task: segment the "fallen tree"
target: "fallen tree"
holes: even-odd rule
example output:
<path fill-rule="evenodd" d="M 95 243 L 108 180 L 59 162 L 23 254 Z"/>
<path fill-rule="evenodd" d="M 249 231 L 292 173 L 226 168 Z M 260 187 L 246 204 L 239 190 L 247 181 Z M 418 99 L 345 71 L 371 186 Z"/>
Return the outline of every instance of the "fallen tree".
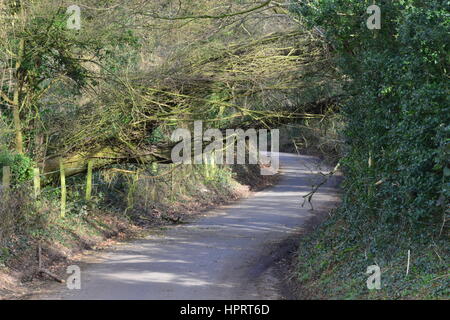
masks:
<path fill-rule="evenodd" d="M 165 12 L 155 13 L 152 22 L 159 23 L 158 30 L 148 28 L 148 10 L 155 10 L 156 4 L 135 12 L 135 1 L 130 3 L 133 21 L 128 21 L 126 10 L 113 6 L 98 11 L 93 9 L 87 0 L 84 14 L 92 19 L 85 21 L 86 34 L 73 32 L 60 27 L 66 18 L 64 10 L 50 1 L 21 3 L 18 9 L 4 9 L 2 18 L 7 19 L 10 14 L 21 26 L 24 48 L 16 47 L 15 27 L 10 25 L 5 29 L 0 47 L 2 55 L 1 71 L 12 78 L 3 80 L 1 109 L 16 135 L 16 141 L 9 148 L 16 147 L 16 152 L 24 152 L 40 166 L 45 174 L 57 173 L 62 159 L 68 176 L 85 171 L 89 160 L 94 160 L 94 168 L 123 163 L 169 162 L 171 146 L 168 138 L 173 128 L 188 127 L 194 120 L 203 119 L 210 128 L 269 128 L 300 118 L 319 118 L 324 116 L 312 111 L 317 101 L 332 101 L 336 94 L 339 80 L 335 75 L 329 56 L 329 48 L 324 46 L 319 33 L 299 30 L 297 23 L 288 15 L 274 14 L 264 8 L 250 11 L 243 15 L 225 15 L 223 19 L 192 20 L 188 25 L 183 21 L 160 21 Z M 9 73 L 12 52 L 23 49 L 24 59 L 19 70 Z M 127 32 L 115 28 L 111 29 L 101 19 L 123 19 Z M 18 102 L 14 103 L 13 92 L 17 89 L 21 92 Z M 12 106 L 21 105 L 20 112 L 15 118 Z M 238 13 L 254 8 L 246 4 Z M 205 10 L 200 5 L 185 9 Z M 27 137 L 19 144 L 20 136 Z M 180 34 L 186 34 L 186 38 L 179 38 Z M 220 16 L 216 11 L 211 17 Z M 166 41 L 160 41 L 163 33 Z M 215 11 L 210 3 L 207 7 Z"/>

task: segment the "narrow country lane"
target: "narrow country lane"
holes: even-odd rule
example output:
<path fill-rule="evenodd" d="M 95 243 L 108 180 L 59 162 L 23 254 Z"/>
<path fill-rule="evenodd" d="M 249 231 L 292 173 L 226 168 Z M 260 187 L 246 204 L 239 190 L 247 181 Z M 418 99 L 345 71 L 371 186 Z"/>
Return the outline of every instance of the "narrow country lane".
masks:
<path fill-rule="evenodd" d="M 52 298 L 63 299 L 284 299 L 279 289 L 280 278 L 270 273 L 274 263 L 279 254 L 280 244 L 300 230 L 307 218 L 318 211 L 331 208 L 337 201 L 337 181 L 331 181 L 320 189 L 313 199 L 314 211 L 310 211 L 310 206 L 301 207 L 302 196 L 310 191 L 312 184 L 320 179 L 317 173 L 319 160 L 314 157 L 280 153 L 281 172 L 282 176 L 278 185 L 247 198 L 211 211 L 191 224 L 180 225 L 169 229 L 161 235 L 155 235 L 139 241 L 119 246 L 103 254 L 98 262 L 86 264 L 82 269 L 82 290 L 69 290 L 64 288 Z M 323 167 L 319 169 L 326 171 L 330 169 Z"/>

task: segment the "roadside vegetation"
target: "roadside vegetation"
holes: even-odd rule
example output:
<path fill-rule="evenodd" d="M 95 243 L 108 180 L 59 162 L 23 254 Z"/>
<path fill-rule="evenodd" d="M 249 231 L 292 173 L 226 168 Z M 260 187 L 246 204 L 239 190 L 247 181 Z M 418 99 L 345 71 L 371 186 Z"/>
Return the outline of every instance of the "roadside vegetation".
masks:
<path fill-rule="evenodd" d="M 49 0 L 0 0 L 0 180 L 0 295 L 19 292 L 21 283 L 49 276 L 39 272 L 38 255 L 47 269 L 56 272 L 79 250 L 100 247 L 109 239 L 133 238 L 147 233 L 150 228 L 187 221 L 192 213 L 246 194 L 249 188 L 261 188 L 275 181 L 259 176 L 259 166 L 200 165 L 180 166 L 171 163 L 172 132 L 179 128 L 192 129 L 194 121 L 202 119 L 205 129 L 282 129 L 281 150 L 318 155 L 332 165 L 339 165 L 345 176 L 341 206 L 313 232 L 300 240 L 297 274 L 300 285 L 299 298 L 367 298 L 382 299 L 449 298 L 449 182 L 450 172 L 448 80 L 448 50 L 449 8 L 446 0 L 380 1 L 382 24 L 380 31 L 367 29 L 369 0 L 239 1 L 209 1 L 79 0 L 80 28 L 73 28 L 73 1 Z M 382 289 L 369 291 L 366 286 L 367 266 L 378 265 L 382 273 Z"/>
<path fill-rule="evenodd" d="M 366 12 L 372 1 L 311 0 L 293 3 L 291 10 L 299 15 L 311 27 L 320 29 L 332 49 L 336 66 L 345 77 L 344 90 L 346 94 L 340 102 L 340 110 L 345 126 L 340 133 L 345 141 L 341 162 L 344 174 L 342 205 L 315 232 L 301 240 L 298 256 L 298 274 L 300 298 L 393 299 L 445 299 L 449 297 L 449 235 L 448 231 L 450 182 L 450 117 L 448 83 L 449 56 L 448 51 L 449 10 L 448 1 L 376 1 L 381 9 L 382 24 L 380 30 L 369 30 L 365 24 L 369 16 Z M 381 290 L 368 290 L 366 269 L 373 264 L 381 268 Z"/>
<path fill-rule="evenodd" d="M 39 271 L 41 267 L 55 274 L 79 250 L 99 247 L 110 238 L 132 238 L 155 226 L 184 222 L 192 213 L 246 194 L 249 188 L 259 188 L 273 182 L 259 175 L 259 165 L 241 166 L 202 165 L 178 166 L 171 163 L 171 133 L 178 128 L 191 129 L 195 120 L 202 120 L 205 129 L 262 128 L 269 129 L 300 119 L 320 119 L 324 116 L 314 102 L 338 82 L 332 71 L 327 50 L 316 33 L 301 29 L 286 9 L 270 2 L 200 1 L 76 1 L 80 11 L 79 29 L 74 27 L 73 1 L 12 1 L 0 1 L 0 158 L 0 178 L 2 182 L 0 216 L 0 234 L 1 296 L 20 291 L 20 284 L 51 277 Z"/>

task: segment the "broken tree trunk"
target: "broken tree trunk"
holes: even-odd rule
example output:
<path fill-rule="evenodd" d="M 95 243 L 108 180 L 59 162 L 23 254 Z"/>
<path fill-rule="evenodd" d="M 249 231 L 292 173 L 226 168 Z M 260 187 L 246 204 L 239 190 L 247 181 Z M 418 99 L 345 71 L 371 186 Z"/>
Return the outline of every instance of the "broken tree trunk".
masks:
<path fill-rule="evenodd" d="M 59 173 L 61 159 L 63 162 L 66 178 L 87 171 L 89 161 L 94 160 L 93 170 L 101 168 L 111 164 L 122 163 L 148 163 L 156 161 L 163 162 L 170 162 L 170 147 L 162 149 L 157 149 L 143 152 L 142 154 L 134 154 L 120 150 L 115 150 L 109 147 L 100 147 L 93 151 L 89 152 L 82 152 L 75 154 L 62 157 L 60 156 L 55 156 L 48 159 L 44 162 L 43 173 L 46 177 L 45 181 L 48 183 L 51 179 L 57 177 Z"/>

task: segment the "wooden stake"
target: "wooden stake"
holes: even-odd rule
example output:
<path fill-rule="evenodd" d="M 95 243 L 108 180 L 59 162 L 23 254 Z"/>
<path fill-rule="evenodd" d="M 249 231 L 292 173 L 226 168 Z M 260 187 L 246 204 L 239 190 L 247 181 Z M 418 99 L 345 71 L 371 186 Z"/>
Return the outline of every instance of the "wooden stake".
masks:
<path fill-rule="evenodd" d="M 4 166 L 2 170 L 3 170 L 2 173 L 3 177 L 2 178 L 2 185 L 5 190 L 7 190 L 10 188 L 11 176 L 11 171 L 9 166 Z"/>
<path fill-rule="evenodd" d="M 175 165 L 171 164 L 170 163 L 170 167 L 169 167 L 171 171 L 170 177 L 171 181 L 170 183 L 171 187 L 171 200 L 174 201 L 174 173 L 173 166 Z"/>
<path fill-rule="evenodd" d="M 212 177 L 214 178 L 216 176 L 217 172 L 215 157 L 216 157 L 215 153 L 214 151 L 211 155 L 210 161 L 211 173 Z"/>
<path fill-rule="evenodd" d="M 211 178 L 210 177 L 209 160 L 207 154 L 204 154 L 203 159 L 204 157 L 204 166 L 205 178 L 207 179 Z"/>
<path fill-rule="evenodd" d="M 36 200 L 39 197 L 41 188 L 40 179 L 40 172 L 39 168 L 34 168 L 33 171 L 34 192 L 34 196 Z"/>
<path fill-rule="evenodd" d="M 407 277 L 409 273 L 410 263 L 410 250 L 408 250 L 408 254 L 407 265 L 406 275 Z"/>
<path fill-rule="evenodd" d="M 93 164 L 93 160 L 89 160 L 88 162 L 86 184 L 86 195 L 85 197 L 86 201 L 90 201 L 91 200 L 92 188 L 92 176 Z"/>
<path fill-rule="evenodd" d="M 150 197 L 153 202 L 155 202 L 157 197 L 157 180 L 155 179 L 151 179 L 152 186 L 151 190 Z M 152 175 L 157 175 L 158 173 L 158 163 L 156 162 L 152 162 L 151 165 L 151 171 Z"/>
<path fill-rule="evenodd" d="M 46 274 L 54 280 L 60 283 L 64 283 L 66 281 L 60 278 L 56 275 L 43 267 L 42 260 L 42 251 L 41 244 L 39 241 L 38 248 L 38 273 Z"/>
<path fill-rule="evenodd" d="M 46 269 L 39 269 L 39 272 L 43 274 L 45 274 L 52 278 L 54 280 L 60 283 L 65 283 L 65 280 L 58 277 L 58 276 Z"/>
<path fill-rule="evenodd" d="M 151 168 L 152 174 L 157 175 L 158 171 L 158 164 L 157 162 L 153 162 L 151 165 Z"/>
<path fill-rule="evenodd" d="M 63 159 L 60 159 L 60 169 L 61 189 L 61 217 L 65 217 L 66 211 L 66 186 L 65 171 L 64 166 Z"/>
<path fill-rule="evenodd" d="M 157 188 L 156 183 L 157 183 L 156 179 L 152 179 L 151 181 L 152 185 L 151 193 L 151 197 L 150 197 L 153 202 L 155 202 L 157 197 L 157 191 L 156 193 Z"/>
<path fill-rule="evenodd" d="M 38 268 L 41 269 L 42 267 L 42 260 L 41 256 L 42 252 L 42 247 L 40 242 L 39 241 L 38 248 Z"/>

